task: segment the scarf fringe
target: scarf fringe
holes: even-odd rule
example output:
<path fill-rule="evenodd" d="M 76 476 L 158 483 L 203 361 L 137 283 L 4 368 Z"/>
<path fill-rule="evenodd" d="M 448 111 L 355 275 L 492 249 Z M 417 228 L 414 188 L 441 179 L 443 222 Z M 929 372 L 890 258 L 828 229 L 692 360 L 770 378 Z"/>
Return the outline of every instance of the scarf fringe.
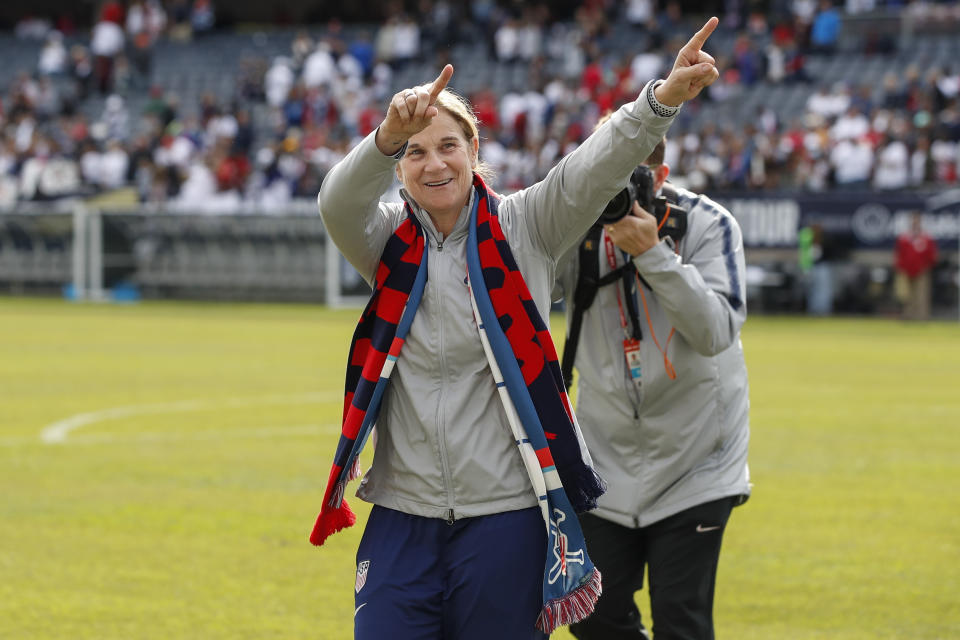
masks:
<path fill-rule="evenodd" d="M 597 499 L 607 491 L 607 484 L 601 476 L 592 468 L 585 463 L 567 472 L 570 477 L 563 477 L 563 486 L 571 505 L 576 513 L 583 513 L 597 508 Z"/>
<path fill-rule="evenodd" d="M 361 477 L 363 472 L 360 464 L 360 460 L 358 455 L 354 460 L 352 464 L 346 481 L 348 482 L 352 481 Z"/>
<path fill-rule="evenodd" d="M 332 488 L 330 498 L 321 511 L 317 519 L 310 537 L 310 542 L 317 546 L 321 546 L 327 537 L 345 528 L 352 526 L 356 521 L 356 516 L 349 507 L 344 498 L 346 483 L 360 477 L 362 473 L 359 457 L 354 460 L 346 477 L 343 481 L 337 482 Z"/>
<path fill-rule="evenodd" d="M 595 567 L 592 572 L 585 578 L 581 585 L 561 598 L 554 599 L 546 603 L 538 616 L 536 627 L 548 635 L 561 626 L 565 626 L 584 620 L 593 612 L 595 605 L 602 592 L 601 575 Z"/>
<path fill-rule="evenodd" d="M 319 515 L 309 538 L 311 543 L 316 546 L 322 545 L 327 537 L 343 529 L 354 525 L 356 521 L 356 516 L 349 507 L 348 503 L 344 499 L 338 507 L 325 506 Z"/>

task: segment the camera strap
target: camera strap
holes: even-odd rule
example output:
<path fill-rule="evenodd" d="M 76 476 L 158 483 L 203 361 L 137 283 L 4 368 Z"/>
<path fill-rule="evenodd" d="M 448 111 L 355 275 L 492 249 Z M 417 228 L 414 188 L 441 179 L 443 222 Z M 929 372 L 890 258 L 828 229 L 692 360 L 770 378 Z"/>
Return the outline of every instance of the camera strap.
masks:
<path fill-rule="evenodd" d="M 599 288 L 620 281 L 628 302 L 627 307 L 632 327 L 632 332 L 640 339 L 639 311 L 632 289 L 636 272 L 632 260 L 626 260 L 625 264 L 615 268 L 603 276 L 599 276 L 599 247 L 602 235 L 602 227 L 595 225 L 588 232 L 578 249 L 578 264 L 577 279 L 572 300 L 572 311 L 561 362 L 561 373 L 567 390 L 572 386 L 572 373 L 584 314 L 593 303 Z M 621 305 L 621 317 L 623 312 Z"/>
<path fill-rule="evenodd" d="M 602 228 L 595 224 L 590 229 L 578 249 L 577 280 L 573 294 L 571 319 L 568 328 L 561 363 L 561 372 L 565 387 L 568 391 L 572 385 L 572 373 L 584 312 L 592 305 L 599 287 L 599 272 L 598 249 Z"/>

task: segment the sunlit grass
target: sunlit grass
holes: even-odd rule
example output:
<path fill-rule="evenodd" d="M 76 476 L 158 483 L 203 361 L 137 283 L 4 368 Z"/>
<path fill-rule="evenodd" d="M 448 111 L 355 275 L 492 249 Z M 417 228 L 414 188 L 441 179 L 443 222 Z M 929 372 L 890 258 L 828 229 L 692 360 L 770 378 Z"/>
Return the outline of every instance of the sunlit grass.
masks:
<path fill-rule="evenodd" d="M 362 526 L 335 536 L 320 550 L 307 543 L 335 446 L 347 344 L 358 310 L 330 311 L 319 307 L 158 303 L 124 307 L 1 298 L 0 311 L 0 639 L 42 639 L 301 638 L 339 639 L 352 637 L 354 554 Z M 755 489 L 751 502 L 735 511 L 726 535 L 717 590 L 718 637 L 741 640 L 796 639 L 960 638 L 960 497 L 960 326 L 945 324 L 907 325 L 894 321 L 752 317 L 743 331 L 751 384 L 751 467 Z M 62 444 L 43 444 L 42 430 L 80 413 L 102 416 L 68 432 Z M 367 506 L 353 498 L 352 503 L 365 521 Z M 126 414 L 96 413 L 127 406 Z"/>

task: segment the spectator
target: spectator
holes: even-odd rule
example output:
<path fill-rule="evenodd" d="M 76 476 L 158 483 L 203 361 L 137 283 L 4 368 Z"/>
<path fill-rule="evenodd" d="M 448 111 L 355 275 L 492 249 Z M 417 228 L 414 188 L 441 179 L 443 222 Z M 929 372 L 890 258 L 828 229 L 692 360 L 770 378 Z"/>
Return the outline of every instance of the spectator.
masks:
<path fill-rule="evenodd" d="M 923 230 L 922 216 L 918 211 L 911 216 L 910 229 L 898 236 L 895 249 L 894 262 L 896 277 L 895 287 L 903 304 L 903 316 L 905 320 L 919 321 L 928 320 L 930 316 L 931 288 L 931 272 L 937 261 L 937 246 L 932 237 Z"/>
<path fill-rule="evenodd" d="M 520 60 L 528 63 L 541 55 L 542 49 L 542 26 L 535 7 L 528 7 L 524 9 L 523 18 L 518 25 L 516 54 Z"/>
<path fill-rule="evenodd" d="M 873 177 L 873 188 L 881 190 L 897 190 L 906 188 L 910 181 L 910 166 L 909 151 L 903 141 L 898 138 L 884 134 L 881 143 L 877 148 L 876 157 L 876 164 Z"/>
<path fill-rule="evenodd" d="M 332 48 L 329 42 L 325 40 L 318 43 L 312 53 L 305 59 L 302 76 L 305 87 L 309 89 L 321 86 L 331 87 L 338 77 L 337 65 L 332 54 Z"/>
<path fill-rule="evenodd" d="M 933 182 L 935 178 L 935 171 L 930 152 L 930 141 L 927 136 L 921 135 L 917 139 L 910 157 L 910 185 L 914 187 L 924 186 Z"/>
<path fill-rule="evenodd" d="M 81 44 L 74 44 L 70 49 L 70 72 L 74 82 L 74 89 L 75 95 L 78 100 L 83 100 L 88 96 L 94 80 L 94 70 L 93 61 L 87 48 Z"/>
<path fill-rule="evenodd" d="M 211 0 L 194 0 L 190 14 L 190 23 L 192 30 L 195 35 L 202 35 L 212 30 L 215 25 L 215 14 L 213 4 Z"/>
<path fill-rule="evenodd" d="M 134 72 L 133 79 L 133 83 L 136 87 L 141 88 L 148 86 L 152 70 L 153 54 L 153 43 L 147 31 L 141 31 L 134 34 L 131 39 L 130 56 L 130 60 Z"/>
<path fill-rule="evenodd" d="M 763 62 L 752 41 L 747 35 L 741 35 L 735 40 L 733 53 L 734 59 L 734 63 L 739 75 L 739 82 L 744 85 L 748 86 L 752 85 L 760 79 L 763 66 Z"/>
<path fill-rule="evenodd" d="M 101 161 L 102 155 L 96 144 L 93 140 L 88 140 L 83 145 L 79 160 L 80 174 L 86 184 L 98 186 L 102 183 L 101 174 Z"/>
<path fill-rule="evenodd" d="M 291 62 L 289 58 L 285 57 L 277 57 L 270 68 L 265 75 L 264 80 L 264 88 L 267 104 L 273 107 L 280 107 L 286 100 L 295 82 L 295 77 L 291 67 Z"/>
<path fill-rule="evenodd" d="M 169 36 L 173 41 L 188 41 L 192 37 L 191 16 L 191 9 L 189 0 L 168 0 L 167 6 L 170 19 Z"/>
<path fill-rule="evenodd" d="M 215 174 L 217 182 L 218 190 L 223 191 L 235 190 L 239 192 L 243 190 L 244 186 L 251 171 L 251 167 L 248 159 L 246 155 L 229 150 L 216 165 L 215 170 Z"/>
<path fill-rule="evenodd" d="M 807 110 L 824 118 L 834 118 L 845 112 L 850 104 L 849 96 L 844 89 L 843 86 L 838 84 L 831 89 L 823 85 L 819 86 L 814 93 L 809 96 L 806 105 Z"/>
<path fill-rule="evenodd" d="M 338 40 L 337 45 L 336 68 L 340 78 L 346 83 L 359 85 L 363 83 L 364 77 L 364 72 L 363 65 L 347 50 L 342 42 Z"/>
<path fill-rule="evenodd" d="M 239 62 L 239 72 L 237 82 L 238 88 L 238 95 L 245 100 L 260 102 L 265 100 L 264 78 L 270 66 L 267 60 L 258 56 L 244 56 Z"/>
<path fill-rule="evenodd" d="M 306 30 L 299 30 L 295 36 L 291 44 L 292 68 L 298 72 L 302 71 L 303 66 L 307 58 L 315 49 L 315 43 Z"/>
<path fill-rule="evenodd" d="M 807 313 L 816 316 L 825 316 L 833 313 L 834 301 L 834 265 L 840 257 L 838 245 L 834 235 L 826 231 L 820 223 L 802 229 L 798 235 L 800 268 L 805 287 Z"/>
<path fill-rule="evenodd" d="M 847 14 L 854 15 L 860 13 L 873 11 L 876 7 L 876 0 L 845 0 L 845 10 Z"/>
<path fill-rule="evenodd" d="M 233 140 L 233 145 L 236 150 L 250 157 L 253 146 L 255 133 L 249 109 L 242 107 L 234 108 L 236 131 Z"/>
<path fill-rule="evenodd" d="M 840 15 L 831 0 L 820 0 L 819 9 L 813 20 L 810 35 L 811 50 L 816 53 L 833 54 L 836 50 L 839 39 L 841 24 Z"/>
<path fill-rule="evenodd" d="M 43 75 L 64 75 L 69 69 L 69 56 L 66 48 L 63 43 L 63 35 L 58 31 L 51 31 L 47 36 L 43 49 L 41 51 L 38 66 L 38 72 Z"/>
<path fill-rule="evenodd" d="M 145 33 L 151 45 L 163 34 L 167 25 L 167 18 L 165 10 L 158 0 L 132 0 L 127 12 L 125 27 L 127 35 L 131 39 L 135 38 L 138 34 Z"/>
<path fill-rule="evenodd" d="M 99 171 L 100 185 L 106 189 L 115 189 L 124 186 L 127 182 L 127 176 L 129 165 L 129 157 L 120 139 L 112 139 L 107 144 L 107 150 L 99 157 Z"/>
<path fill-rule="evenodd" d="M 851 105 L 842 116 L 837 119 L 830 132 L 831 139 L 834 141 L 839 141 L 851 139 L 858 139 L 863 137 L 870 133 L 870 124 L 867 118 L 861 112 L 858 107 Z"/>
<path fill-rule="evenodd" d="M 651 79 L 659 78 L 664 68 L 664 57 L 663 53 L 658 46 L 652 46 L 658 39 L 651 35 L 651 46 L 645 50 L 643 50 L 636 54 L 632 60 L 630 69 L 632 81 L 635 87 L 639 88 Z"/>
<path fill-rule="evenodd" d="M 364 30 L 359 33 L 349 44 L 347 50 L 360 64 L 363 70 L 363 76 L 366 77 L 372 73 L 375 62 L 375 55 L 374 50 L 369 33 Z"/>
<path fill-rule="evenodd" d="M 944 67 L 942 71 L 936 78 L 936 86 L 938 91 L 946 102 L 956 97 L 960 94 L 960 73 L 952 72 L 949 65 Z"/>
<path fill-rule="evenodd" d="M 401 13 L 394 28 L 393 51 L 393 63 L 396 69 L 401 68 L 411 61 L 418 59 L 420 55 L 420 31 L 418 26 L 409 15 Z"/>
<path fill-rule="evenodd" d="M 787 75 L 786 68 L 786 53 L 780 43 L 774 40 L 767 45 L 766 52 L 766 79 L 773 83 L 779 83 L 785 80 Z"/>
<path fill-rule="evenodd" d="M 641 30 L 645 29 L 654 17 L 654 3 L 650 0 L 627 0 L 624 12 L 627 22 L 633 27 Z"/>
<path fill-rule="evenodd" d="M 126 140 L 130 132 L 130 117 L 123 98 L 115 94 L 107 98 L 100 121 L 104 126 L 105 133 L 104 138 L 108 140 Z"/>
<path fill-rule="evenodd" d="M 217 192 L 217 182 L 214 173 L 206 163 L 198 158 L 191 162 L 186 172 L 186 177 L 174 202 L 175 207 L 185 211 L 212 211 Z"/>
<path fill-rule="evenodd" d="M 28 16 L 16 22 L 14 30 L 15 35 L 18 39 L 31 40 L 43 40 L 47 35 L 51 29 L 51 22 L 44 18 Z"/>
<path fill-rule="evenodd" d="M 94 76 L 98 90 L 102 94 L 110 93 L 113 89 L 113 69 L 116 56 L 123 51 L 125 44 L 124 32 L 119 23 L 122 16 L 122 7 L 114 3 L 108 3 L 103 9 L 100 19 L 94 27 L 90 45 L 90 49 L 94 57 Z"/>
<path fill-rule="evenodd" d="M 835 184 L 845 188 L 863 188 L 868 186 L 874 163 L 874 151 L 865 138 L 854 139 L 846 138 L 836 144 L 829 156 Z"/>
<path fill-rule="evenodd" d="M 162 88 L 156 85 L 151 87 L 148 94 L 149 98 L 143 107 L 143 115 L 156 119 L 161 129 L 166 128 L 176 117 L 176 112 L 171 102 L 164 97 Z"/>
<path fill-rule="evenodd" d="M 41 121 L 46 121 L 54 117 L 58 112 L 60 108 L 60 96 L 55 84 L 51 81 L 49 77 L 40 75 L 33 84 L 33 92 L 32 101 L 35 112 Z"/>
<path fill-rule="evenodd" d="M 882 82 L 882 90 L 883 98 L 881 102 L 882 106 L 892 110 L 905 109 L 907 106 L 907 96 L 903 87 L 897 74 L 892 72 L 888 72 L 884 74 Z"/>
<path fill-rule="evenodd" d="M 957 163 L 958 155 L 958 143 L 940 136 L 936 136 L 931 145 L 930 155 L 934 168 L 935 181 L 940 184 L 948 184 L 957 182 L 958 178 L 958 167 Z"/>
<path fill-rule="evenodd" d="M 789 82 L 795 82 L 808 83 L 812 81 L 806 70 L 806 58 L 801 48 L 793 38 L 791 38 L 785 42 L 784 51 L 785 79 Z"/>
<path fill-rule="evenodd" d="M 454 4 L 446 0 L 420 0 L 419 5 L 419 21 L 421 28 L 421 43 L 424 49 L 425 53 L 432 54 L 450 47 L 459 41 L 459 25 Z"/>

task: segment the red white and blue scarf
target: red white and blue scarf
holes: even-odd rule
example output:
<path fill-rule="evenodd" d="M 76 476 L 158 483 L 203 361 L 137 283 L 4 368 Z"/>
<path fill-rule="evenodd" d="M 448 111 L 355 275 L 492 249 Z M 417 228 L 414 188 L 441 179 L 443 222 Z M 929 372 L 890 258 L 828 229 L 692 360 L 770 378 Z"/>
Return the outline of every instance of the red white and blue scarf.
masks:
<path fill-rule="evenodd" d="M 554 343 L 525 283 L 496 217 L 498 202 L 478 175 L 474 177 L 475 194 L 467 247 L 467 275 L 480 336 L 511 428 L 543 513 L 548 540 L 543 581 L 543 607 L 536 626 L 548 634 L 558 627 L 582 620 L 591 613 L 601 590 L 600 575 L 589 559 L 576 513 L 592 509 L 605 488 L 603 482 L 584 460 L 573 411 L 565 392 Z M 319 546 L 329 535 L 355 523 L 356 518 L 344 499 L 345 483 L 359 476 L 358 456 L 376 420 L 384 390 L 403 345 L 425 287 L 427 255 L 424 231 L 407 205 L 407 217 L 386 244 L 376 276 L 374 292 L 355 331 L 348 361 L 342 432 L 320 512 L 309 540 Z"/>

